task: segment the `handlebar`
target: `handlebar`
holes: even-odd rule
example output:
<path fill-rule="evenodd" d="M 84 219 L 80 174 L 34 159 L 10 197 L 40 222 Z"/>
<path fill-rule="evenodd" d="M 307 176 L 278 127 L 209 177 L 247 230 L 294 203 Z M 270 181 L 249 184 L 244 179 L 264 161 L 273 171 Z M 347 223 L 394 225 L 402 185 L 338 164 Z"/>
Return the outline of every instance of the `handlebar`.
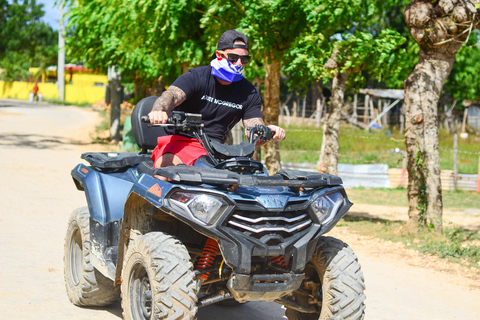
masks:
<path fill-rule="evenodd" d="M 149 124 L 148 127 L 156 126 L 167 127 L 173 127 L 174 129 L 189 132 L 197 130 L 204 127 L 201 121 L 201 115 L 199 114 L 187 113 L 179 111 L 173 111 L 170 117 L 168 118 L 167 123 L 163 124 Z M 141 122 L 150 123 L 150 118 L 147 116 L 141 116 Z"/>
<path fill-rule="evenodd" d="M 272 129 L 267 126 L 263 125 L 257 125 L 253 127 L 246 128 L 249 132 L 250 133 L 249 140 L 250 143 L 253 143 L 259 140 L 266 141 L 268 141 L 272 139 L 275 133 Z M 257 135 L 256 139 L 255 135 Z"/>
<path fill-rule="evenodd" d="M 165 124 L 149 124 L 149 127 L 152 126 L 173 127 L 174 129 L 189 132 L 198 131 L 201 129 L 203 129 L 202 118 L 201 114 L 186 113 L 181 111 L 173 111 L 171 115 Z M 267 141 L 271 140 L 275 133 L 274 131 L 267 126 L 263 125 L 256 125 L 252 127 L 245 128 L 249 131 L 249 135 L 248 139 L 250 143 L 256 143 L 258 140 Z M 142 116 L 141 119 L 142 122 L 149 123 L 150 121 L 149 116 Z"/>
<path fill-rule="evenodd" d="M 225 159 L 225 155 L 232 154 L 229 152 L 223 154 L 216 150 L 213 146 L 219 143 L 210 140 L 205 132 L 201 114 L 186 113 L 181 111 L 173 111 L 165 124 L 150 124 L 150 120 L 148 116 L 142 116 L 141 119 L 142 122 L 148 123 L 147 127 L 152 127 L 156 126 L 169 127 L 190 134 L 192 134 L 205 149 L 208 155 L 215 165 L 219 164 L 219 159 Z M 249 132 L 249 145 L 257 145 L 258 140 L 267 141 L 271 140 L 275 133 L 272 129 L 264 125 L 257 125 L 253 127 L 246 128 Z M 234 147 L 231 152 L 239 152 Z M 243 144 L 241 148 L 246 148 Z"/>

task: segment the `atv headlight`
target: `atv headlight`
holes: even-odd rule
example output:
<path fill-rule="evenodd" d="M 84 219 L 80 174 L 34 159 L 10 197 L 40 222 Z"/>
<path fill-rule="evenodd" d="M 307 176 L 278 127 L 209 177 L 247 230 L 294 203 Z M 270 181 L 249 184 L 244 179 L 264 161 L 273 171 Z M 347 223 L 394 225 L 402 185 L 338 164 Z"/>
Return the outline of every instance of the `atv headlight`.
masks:
<path fill-rule="evenodd" d="M 192 193 L 183 191 L 176 191 L 170 198 L 171 201 L 184 209 L 189 211 L 192 215 L 204 222 L 208 224 L 213 224 L 226 210 L 228 206 L 221 198 L 210 195 L 196 193 Z"/>
<path fill-rule="evenodd" d="M 312 202 L 311 207 L 322 225 L 326 225 L 332 221 L 339 210 L 343 203 L 344 197 L 340 192 L 336 192 L 330 194 L 322 195 L 318 197 Z"/>

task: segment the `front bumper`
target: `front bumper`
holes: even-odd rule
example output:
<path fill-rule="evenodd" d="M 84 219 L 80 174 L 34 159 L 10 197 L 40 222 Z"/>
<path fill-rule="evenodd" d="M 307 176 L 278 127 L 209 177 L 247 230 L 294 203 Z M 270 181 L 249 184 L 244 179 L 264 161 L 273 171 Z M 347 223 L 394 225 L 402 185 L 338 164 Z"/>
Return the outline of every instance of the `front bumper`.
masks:
<path fill-rule="evenodd" d="M 287 273 L 281 274 L 253 274 L 255 275 L 237 274 L 233 273 L 226 285 L 236 300 L 240 302 L 252 301 L 256 301 L 260 300 L 265 301 L 273 301 L 299 288 L 304 278 L 305 274 L 291 274 Z"/>

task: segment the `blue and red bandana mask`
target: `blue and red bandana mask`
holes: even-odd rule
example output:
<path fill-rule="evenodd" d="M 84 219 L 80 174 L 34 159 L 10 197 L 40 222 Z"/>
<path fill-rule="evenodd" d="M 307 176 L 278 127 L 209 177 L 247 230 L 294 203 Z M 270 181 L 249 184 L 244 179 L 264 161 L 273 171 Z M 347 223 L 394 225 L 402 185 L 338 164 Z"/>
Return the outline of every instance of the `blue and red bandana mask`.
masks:
<path fill-rule="evenodd" d="M 221 80 L 228 82 L 235 82 L 240 81 L 243 77 L 244 65 L 234 65 L 227 59 L 221 58 L 219 59 L 213 59 L 210 64 L 211 66 L 211 74 Z"/>

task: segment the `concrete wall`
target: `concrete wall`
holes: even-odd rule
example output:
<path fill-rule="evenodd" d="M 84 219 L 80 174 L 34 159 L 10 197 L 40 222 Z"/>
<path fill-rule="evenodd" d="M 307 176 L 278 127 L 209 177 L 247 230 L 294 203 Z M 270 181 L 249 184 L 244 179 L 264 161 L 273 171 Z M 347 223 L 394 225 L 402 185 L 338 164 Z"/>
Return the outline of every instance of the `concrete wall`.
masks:
<path fill-rule="evenodd" d="M 361 165 L 355 165 L 339 164 L 338 169 L 339 175 L 342 179 L 345 188 L 361 187 L 370 188 L 388 188 L 407 187 L 408 181 L 408 171 L 395 168 L 389 169 L 387 164 Z M 476 191 L 478 180 L 478 174 L 458 174 L 457 184 L 458 189 L 464 191 Z M 441 176 L 442 190 L 454 190 L 454 176 L 452 170 L 441 170 Z M 311 171 L 317 171 L 318 169 L 314 164 L 302 163 L 286 163 L 282 162 L 282 169 L 291 169 Z"/>
<path fill-rule="evenodd" d="M 66 84 L 65 89 L 65 101 L 73 103 L 95 103 L 105 98 L 105 89 L 104 85 L 108 84 L 107 76 L 102 75 L 80 74 L 74 74 L 72 80 L 71 84 Z M 24 100 L 29 100 L 29 93 L 31 93 L 34 86 L 34 82 L 8 82 L 0 81 L 0 98 L 8 98 Z M 38 82 L 39 92 L 43 95 L 43 99 L 58 99 L 58 89 L 55 83 L 47 82 Z M 67 74 L 65 79 L 69 80 L 69 75 Z"/>

